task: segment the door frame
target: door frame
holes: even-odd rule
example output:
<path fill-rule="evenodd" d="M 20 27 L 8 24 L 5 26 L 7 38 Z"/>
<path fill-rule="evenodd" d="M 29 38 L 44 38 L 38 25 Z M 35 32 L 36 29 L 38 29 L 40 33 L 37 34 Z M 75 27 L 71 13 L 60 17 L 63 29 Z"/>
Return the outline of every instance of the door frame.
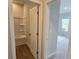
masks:
<path fill-rule="evenodd" d="M 16 59 L 16 52 L 15 39 L 14 27 L 14 23 L 12 10 L 12 6 L 13 0 L 9 0 L 8 4 L 9 2 L 8 6 L 9 10 L 9 20 L 8 18 L 9 24 L 10 35 L 10 39 L 11 41 L 10 40 L 11 45 L 11 49 L 12 59 Z M 37 3 L 36 1 L 31 1 L 38 4 L 39 4 L 39 13 L 40 11 L 39 16 L 39 25 L 40 23 L 39 28 L 39 44 L 38 44 L 39 46 L 38 49 L 39 47 L 38 52 L 39 50 L 38 59 L 39 59 L 43 58 L 41 56 L 41 47 L 42 35 L 42 3 L 40 2 Z"/>
<path fill-rule="evenodd" d="M 48 5 L 49 4 L 51 3 L 56 0 L 46 0 L 48 1 L 43 1 L 43 28 L 41 29 L 43 29 L 42 33 L 43 31 L 42 35 L 43 33 L 42 42 L 42 47 L 41 45 L 42 49 L 41 47 L 42 51 L 42 59 L 46 59 L 46 45 L 45 45 L 47 38 L 46 39 L 47 35 L 47 34 L 49 22 L 48 18 L 49 19 L 48 15 L 49 16 L 48 12 L 49 14 L 48 10 L 49 12 Z M 68 50 L 67 54 L 67 58 L 70 58 L 70 54 L 72 53 L 68 52 L 72 50 L 70 50 L 71 48 L 71 44 L 70 46 L 71 42 L 70 43 L 71 39 L 71 33 L 70 35 L 71 29 L 69 29 L 68 34 L 69 41 L 68 45 L 68 49 L 66 50 Z"/>
<path fill-rule="evenodd" d="M 8 29 L 9 29 L 10 36 L 9 34 L 10 38 L 9 38 L 11 45 L 11 49 L 12 59 L 16 59 L 16 52 L 15 48 L 16 50 L 15 43 L 15 39 L 14 26 L 13 16 L 12 9 L 12 2 L 14 1 L 10 0 L 9 0 L 8 4 L 9 2 L 8 6 L 9 10 L 9 20 L 8 18 L 9 25 L 8 23 L 9 27 Z"/>
<path fill-rule="evenodd" d="M 43 24 L 42 30 L 43 28 L 42 33 L 43 31 L 42 35 L 43 33 L 42 42 L 42 47 L 41 45 L 42 53 L 42 59 L 46 59 L 46 45 L 45 45 L 47 37 L 46 38 L 47 34 L 48 26 L 49 22 L 48 18 L 49 14 L 48 9 L 48 3 L 52 1 L 50 0 L 48 1 L 43 1 L 43 22 L 42 20 Z"/>

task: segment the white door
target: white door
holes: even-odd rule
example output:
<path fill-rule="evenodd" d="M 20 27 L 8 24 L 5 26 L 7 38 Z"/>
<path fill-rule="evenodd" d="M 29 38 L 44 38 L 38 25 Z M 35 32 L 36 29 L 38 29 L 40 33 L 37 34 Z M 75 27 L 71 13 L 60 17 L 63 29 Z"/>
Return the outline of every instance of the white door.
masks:
<path fill-rule="evenodd" d="M 59 6 L 59 0 L 56 0 L 54 1 L 50 3 L 49 3 L 47 7 L 48 7 L 48 13 L 49 11 L 47 18 L 48 16 L 48 22 L 49 22 L 47 26 L 48 26 L 47 29 L 48 29 L 47 31 L 47 35 L 46 38 L 47 36 L 46 40 L 47 38 L 45 45 L 46 43 L 46 59 L 53 59 L 53 57 L 56 53 L 57 41 L 58 29 L 59 15 L 59 8 L 60 4 Z"/>
<path fill-rule="evenodd" d="M 31 44 L 31 48 L 33 56 L 34 54 L 35 59 L 37 58 L 37 52 L 36 54 L 37 50 L 37 7 L 38 6 L 34 7 L 31 9 L 30 10 L 30 32 L 31 36 L 30 34 L 30 39 L 31 43 L 30 41 Z"/>

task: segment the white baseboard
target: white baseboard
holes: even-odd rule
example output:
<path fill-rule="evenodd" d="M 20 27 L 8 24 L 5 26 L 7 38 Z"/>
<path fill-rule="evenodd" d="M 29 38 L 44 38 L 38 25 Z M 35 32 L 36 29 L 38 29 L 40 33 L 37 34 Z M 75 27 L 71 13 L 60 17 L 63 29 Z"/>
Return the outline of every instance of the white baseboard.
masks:
<path fill-rule="evenodd" d="M 52 53 L 49 55 L 48 55 L 46 59 L 50 59 L 55 58 L 53 57 L 57 54 L 56 53 L 57 52 Z"/>

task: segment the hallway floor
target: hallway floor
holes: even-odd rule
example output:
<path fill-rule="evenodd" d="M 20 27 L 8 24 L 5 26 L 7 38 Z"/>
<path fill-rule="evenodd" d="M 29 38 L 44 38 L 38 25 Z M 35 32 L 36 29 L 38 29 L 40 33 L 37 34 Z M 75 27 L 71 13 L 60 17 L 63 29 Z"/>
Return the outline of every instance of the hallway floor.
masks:
<path fill-rule="evenodd" d="M 57 54 L 55 58 L 53 59 L 68 59 L 66 58 L 67 54 L 68 44 L 68 38 L 62 36 L 58 36 L 57 43 Z"/>
<path fill-rule="evenodd" d="M 27 45 L 24 44 L 24 45 L 17 46 L 16 49 L 16 59 L 34 59 L 33 55 L 31 54 L 30 50 L 27 46 Z"/>

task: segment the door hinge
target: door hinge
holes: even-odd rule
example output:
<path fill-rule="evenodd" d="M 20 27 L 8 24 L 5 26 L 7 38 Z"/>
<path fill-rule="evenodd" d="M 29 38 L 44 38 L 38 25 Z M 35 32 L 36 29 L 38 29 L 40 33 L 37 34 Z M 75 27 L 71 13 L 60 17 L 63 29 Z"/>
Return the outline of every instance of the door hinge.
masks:
<path fill-rule="evenodd" d="M 39 34 L 40 33 L 37 33 L 37 37 Z"/>
<path fill-rule="evenodd" d="M 37 55 L 39 53 L 37 50 Z"/>
<path fill-rule="evenodd" d="M 37 11 L 37 14 L 39 14 L 39 11 Z"/>

